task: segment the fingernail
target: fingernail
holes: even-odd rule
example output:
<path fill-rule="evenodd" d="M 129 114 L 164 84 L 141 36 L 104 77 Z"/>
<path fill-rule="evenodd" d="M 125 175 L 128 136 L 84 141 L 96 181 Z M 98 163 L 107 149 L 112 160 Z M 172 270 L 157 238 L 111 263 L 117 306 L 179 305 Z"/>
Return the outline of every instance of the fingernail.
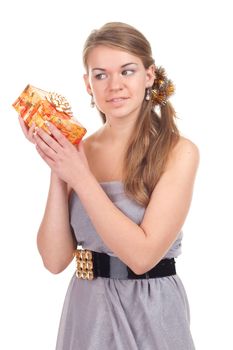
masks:
<path fill-rule="evenodd" d="M 37 132 L 39 128 L 36 126 L 34 130 L 33 135 L 36 136 L 37 134 Z"/>

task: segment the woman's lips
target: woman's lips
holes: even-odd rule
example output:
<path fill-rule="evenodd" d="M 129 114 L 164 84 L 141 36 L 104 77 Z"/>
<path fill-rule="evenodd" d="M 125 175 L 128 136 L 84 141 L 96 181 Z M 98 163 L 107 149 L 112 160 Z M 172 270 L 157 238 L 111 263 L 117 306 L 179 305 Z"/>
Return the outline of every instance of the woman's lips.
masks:
<path fill-rule="evenodd" d="M 129 98 L 125 97 L 121 97 L 117 98 L 113 98 L 107 101 L 108 102 L 115 104 L 118 104 L 123 102 L 127 100 Z"/>

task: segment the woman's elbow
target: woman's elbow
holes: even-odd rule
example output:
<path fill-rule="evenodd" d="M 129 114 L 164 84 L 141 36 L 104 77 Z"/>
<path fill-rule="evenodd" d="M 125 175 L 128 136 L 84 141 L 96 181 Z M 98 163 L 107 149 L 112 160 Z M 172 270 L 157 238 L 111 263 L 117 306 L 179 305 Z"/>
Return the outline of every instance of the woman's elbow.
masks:
<path fill-rule="evenodd" d="M 60 274 L 61 272 L 65 270 L 65 266 L 64 268 L 59 267 L 55 267 L 47 266 L 44 264 L 44 267 L 51 273 L 57 275 L 55 274 Z"/>
<path fill-rule="evenodd" d="M 64 271 L 68 266 L 71 262 L 71 260 L 60 262 L 56 262 L 46 261 L 46 260 L 42 258 L 43 264 L 46 269 L 53 274 L 58 274 Z"/>
<path fill-rule="evenodd" d="M 141 275 L 148 271 L 148 270 L 147 266 L 146 266 L 138 261 L 133 265 L 135 266 L 131 266 L 129 267 L 132 272 L 137 275 Z"/>

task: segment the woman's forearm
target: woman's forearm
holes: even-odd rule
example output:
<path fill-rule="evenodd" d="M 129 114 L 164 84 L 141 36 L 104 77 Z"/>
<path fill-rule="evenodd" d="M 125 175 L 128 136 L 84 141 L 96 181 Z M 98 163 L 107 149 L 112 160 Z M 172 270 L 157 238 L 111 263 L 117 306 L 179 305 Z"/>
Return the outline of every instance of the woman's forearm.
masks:
<path fill-rule="evenodd" d="M 54 273 L 58 273 L 65 269 L 71 261 L 73 257 L 73 251 L 76 245 L 76 241 L 72 233 L 69 222 L 68 199 L 68 195 L 67 184 L 56 176 L 54 173 L 51 173 L 50 186 L 45 211 L 37 236 L 37 245 L 45 266 L 48 270 Z"/>
<path fill-rule="evenodd" d="M 144 250 L 147 250 L 146 242 L 147 242 L 145 233 L 141 228 L 114 205 L 100 186 L 94 176 L 88 174 L 81 180 L 77 181 L 74 190 L 78 195 L 96 230 L 108 248 L 112 250 L 120 259 L 136 273 L 140 273 L 141 266 L 140 265 L 144 258 L 145 254 Z"/>

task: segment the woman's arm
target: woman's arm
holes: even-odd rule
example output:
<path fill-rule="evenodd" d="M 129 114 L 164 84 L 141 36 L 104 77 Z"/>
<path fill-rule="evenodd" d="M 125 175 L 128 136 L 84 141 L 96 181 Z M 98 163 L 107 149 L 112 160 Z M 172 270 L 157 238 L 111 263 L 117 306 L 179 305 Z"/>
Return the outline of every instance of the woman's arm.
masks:
<path fill-rule="evenodd" d="M 73 258 L 73 251 L 77 245 L 76 239 L 71 231 L 69 223 L 68 202 L 69 195 L 71 191 L 71 187 L 66 182 L 62 180 L 52 171 L 51 173 L 49 193 L 48 194 L 47 203 L 43 219 L 40 226 L 37 237 L 37 245 L 45 266 L 48 270 L 54 273 L 58 273 L 62 271 L 66 268 Z M 25 136 L 30 142 L 34 144 L 36 143 L 35 136 L 35 124 L 28 128 L 22 118 L 19 115 L 19 122 Z"/>
<path fill-rule="evenodd" d="M 73 252 L 77 245 L 76 240 L 71 230 L 69 222 L 68 200 L 69 194 L 71 189 L 67 187 L 66 183 L 57 177 L 57 175 L 51 172 L 50 186 L 44 215 L 37 236 L 37 245 L 45 266 L 51 273 L 59 273 L 65 269 L 73 259 Z"/>
<path fill-rule="evenodd" d="M 182 227 L 187 215 L 191 202 L 194 182 L 199 161 L 199 151 L 195 144 L 188 140 L 183 138 L 178 143 L 174 149 L 169 160 L 165 171 L 152 193 L 150 201 L 146 209 L 144 217 L 140 225 L 136 224 L 115 206 L 101 188 L 93 176 L 87 176 L 77 182 L 73 188 L 77 193 L 91 220 L 97 232 L 101 237 L 106 245 L 127 265 L 137 274 L 142 274 L 148 271 L 158 263 L 166 253 L 174 242 Z"/>
<path fill-rule="evenodd" d="M 171 153 L 164 172 L 152 193 L 148 206 L 141 224 L 139 226 L 114 205 L 95 178 L 89 169 L 82 142 L 81 141 L 77 150 L 52 124 L 50 129 L 56 140 L 39 128 L 38 133 L 35 137 L 38 151 L 46 162 L 57 175 L 72 187 L 79 197 L 97 232 L 108 247 L 128 266 L 137 274 L 141 274 L 149 270 L 159 262 L 166 253 L 177 237 L 182 227 L 187 215 L 191 202 L 194 182 L 199 161 L 199 151 L 195 144 L 182 137 Z"/>

